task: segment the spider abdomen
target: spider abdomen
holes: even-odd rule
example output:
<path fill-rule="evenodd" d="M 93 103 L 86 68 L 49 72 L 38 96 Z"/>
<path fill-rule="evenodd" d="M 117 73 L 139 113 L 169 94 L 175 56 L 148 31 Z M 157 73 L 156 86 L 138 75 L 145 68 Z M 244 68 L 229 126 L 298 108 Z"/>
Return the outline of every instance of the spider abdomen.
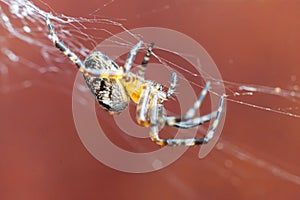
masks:
<path fill-rule="evenodd" d="M 116 79 L 101 78 L 84 75 L 85 80 L 87 85 L 96 98 L 97 102 L 104 108 L 112 113 L 119 113 L 123 111 L 127 107 L 129 100 L 128 96 L 125 89 L 120 80 Z M 116 63 L 100 52 L 96 51 L 91 54 L 85 59 L 84 64 L 86 68 L 93 69 L 106 70 L 110 70 L 114 71 L 119 69 L 119 67 Z"/>

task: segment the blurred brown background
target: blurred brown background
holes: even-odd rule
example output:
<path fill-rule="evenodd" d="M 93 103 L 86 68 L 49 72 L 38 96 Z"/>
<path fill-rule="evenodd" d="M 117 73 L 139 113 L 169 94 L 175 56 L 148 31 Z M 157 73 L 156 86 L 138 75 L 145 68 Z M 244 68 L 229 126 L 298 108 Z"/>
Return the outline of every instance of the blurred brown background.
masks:
<path fill-rule="evenodd" d="M 300 199 L 300 179 L 299 158 L 300 131 L 299 118 L 276 113 L 228 101 L 226 122 L 218 146 L 204 159 L 197 158 L 198 148 L 191 148 L 176 162 L 160 171 L 144 174 L 130 174 L 117 171 L 104 165 L 92 157 L 82 144 L 76 132 L 72 116 L 71 101 L 72 84 L 76 71 L 67 60 L 64 67 L 74 70 L 71 74 L 40 74 L 22 67 L 10 69 L 15 75 L 9 77 L 9 83 L 20 82 L 33 77 L 41 84 L 35 84 L 25 90 L 17 90 L 1 95 L 0 134 L 0 199 L 138 199 Z M 76 17 L 89 17 L 97 8 L 101 8 L 97 15 L 113 19 L 121 18 L 126 19 L 123 23 L 128 29 L 151 26 L 173 29 L 192 37 L 204 47 L 216 63 L 224 79 L 241 84 L 248 83 L 273 87 L 281 87 L 290 90 L 294 85 L 299 86 L 300 64 L 299 52 L 300 48 L 300 1 L 259 0 L 247 1 L 219 0 L 171 0 L 155 1 L 117 0 L 112 2 L 96 0 L 86 1 L 50 0 L 46 2 L 55 12 Z M 252 96 L 240 97 L 240 101 L 275 109 L 279 108 L 299 114 L 299 102 L 270 95 L 256 94 Z M 18 41 L 11 41 L 10 48 L 17 47 L 20 52 L 29 53 L 30 46 L 18 46 Z M 37 64 L 39 59 L 32 49 L 31 56 Z M 117 131 L 112 137 L 116 139 L 121 135 Z M 151 142 L 143 139 L 142 144 Z M 99 115 L 106 115 L 101 109 Z M 42 5 L 41 1 L 36 1 L 37 5 Z M 59 51 L 56 56 L 63 56 Z M 61 82 L 67 85 L 61 87 Z"/>

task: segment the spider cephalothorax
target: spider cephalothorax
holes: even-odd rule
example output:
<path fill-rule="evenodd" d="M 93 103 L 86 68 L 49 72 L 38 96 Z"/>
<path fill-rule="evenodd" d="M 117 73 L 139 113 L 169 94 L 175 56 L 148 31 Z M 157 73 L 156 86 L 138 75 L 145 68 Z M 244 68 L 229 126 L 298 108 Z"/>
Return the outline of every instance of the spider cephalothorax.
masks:
<path fill-rule="evenodd" d="M 134 73 L 130 71 L 135 56 L 142 45 L 142 41 L 139 41 L 131 50 L 125 63 L 124 67 L 118 66 L 115 62 L 99 51 L 93 52 L 82 62 L 79 57 L 68 48 L 60 41 L 55 33 L 48 15 L 46 19 L 46 23 L 50 33 L 50 37 L 55 46 L 65 54 L 78 68 L 83 74 L 87 85 L 95 96 L 98 103 L 112 114 L 122 112 L 127 106 L 130 99 L 137 105 L 136 114 L 137 122 L 142 126 L 150 128 L 150 136 L 151 140 L 162 146 L 166 145 L 171 146 L 183 145 L 188 146 L 206 144 L 213 136 L 221 116 L 224 102 L 224 95 L 221 96 L 220 102 L 217 111 L 211 113 L 200 117 L 194 117 L 210 87 L 210 83 L 207 82 L 199 97 L 189 110 L 182 116 L 167 116 L 163 111 L 163 102 L 174 94 L 177 81 L 177 77 L 176 73 L 172 73 L 171 78 L 171 83 L 169 89 L 165 92 L 160 84 L 144 79 L 145 70 L 149 60 L 154 44 L 150 44 L 141 65 L 138 66 L 138 72 Z M 159 129 L 165 125 L 181 128 L 191 128 L 200 125 L 213 119 L 215 118 L 214 122 L 206 135 L 200 138 L 180 139 L 163 139 L 159 137 Z"/>

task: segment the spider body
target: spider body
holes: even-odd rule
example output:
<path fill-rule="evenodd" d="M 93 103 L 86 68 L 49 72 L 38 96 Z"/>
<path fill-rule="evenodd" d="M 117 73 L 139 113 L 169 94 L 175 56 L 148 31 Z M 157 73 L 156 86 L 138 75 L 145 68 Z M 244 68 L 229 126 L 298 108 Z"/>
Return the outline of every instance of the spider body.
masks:
<path fill-rule="evenodd" d="M 90 90 L 94 95 L 97 101 L 104 109 L 108 111 L 112 114 L 117 114 L 122 112 L 128 105 L 131 99 L 136 105 L 141 101 L 141 97 L 147 96 L 149 98 L 145 100 L 150 104 L 153 94 L 158 95 L 158 102 L 162 102 L 167 99 L 166 94 L 162 89 L 164 88 L 160 84 L 147 80 L 146 80 L 131 72 L 130 71 L 127 75 L 119 78 L 112 79 L 95 77 L 88 75 L 83 74 L 85 81 Z M 105 55 L 98 51 L 92 53 L 85 59 L 84 64 L 86 68 L 93 69 L 104 70 L 117 71 L 121 69 L 114 61 L 110 59 Z M 139 118 L 137 120 L 139 124 L 145 126 L 149 126 L 150 121 L 149 119 L 149 115 L 145 112 L 143 119 Z M 136 113 L 140 113 L 140 109 L 138 109 Z"/>
<path fill-rule="evenodd" d="M 112 114 L 120 113 L 126 108 L 131 99 L 136 105 L 136 120 L 142 126 L 150 128 L 150 139 L 160 146 L 176 146 L 180 145 L 189 146 L 205 144 L 211 140 L 218 125 L 222 112 L 224 101 L 224 95 L 221 96 L 219 106 L 216 111 L 206 115 L 198 117 L 194 117 L 209 89 L 211 83 L 207 82 L 199 97 L 187 112 L 182 116 L 167 116 L 164 112 L 163 102 L 167 100 L 174 94 L 177 81 L 177 77 L 176 73 L 172 73 L 170 86 L 166 92 L 163 89 L 162 85 L 144 78 L 145 70 L 151 55 L 154 44 L 152 42 L 149 46 L 142 62 L 138 67 L 138 72 L 134 73 L 130 71 L 134 59 L 138 51 L 141 47 L 143 41 L 139 41 L 131 50 L 125 63 L 124 67 L 118 66 L 115 62 L 105 55 L 98 51 L 93 52 L 82 62 L 78 56 L 59 40 L 50 21 L 49 16 L 47 16 L 46 23 L 50 33 L 49 36 L 55 46 L 67 56 L 78 68 L 82 72 L 87 85 L 99 104 Z M 185 139 L 163 139 L 159 137 L 159 132 L 164 125 L 180 128 L 191 128 L 200 125 L 213 119 L 214 117 L 214 122 L 204 137 Z"/>

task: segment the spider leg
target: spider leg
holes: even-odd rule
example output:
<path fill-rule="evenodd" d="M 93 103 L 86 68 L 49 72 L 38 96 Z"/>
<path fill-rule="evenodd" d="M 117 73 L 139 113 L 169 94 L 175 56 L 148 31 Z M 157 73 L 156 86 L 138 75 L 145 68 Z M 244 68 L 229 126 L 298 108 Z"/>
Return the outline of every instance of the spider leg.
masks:
<path fill-rule="evenodd" d="M 185 121 L 181 121 L 174 124 L 172 126 L 179 128 L 181 128 L 186 129 L 191 128 L 202 125 L 203 124 L 210 121 L 211 120 L 215 117 L 216 117 L 216 112 L 212 112 L 212 113 L 199 117 L 195 118 Z"/>
<path fill-rule="evenodd" d="M 143 41 L 139 41 L 131 50 L 128 55 L 127 59 L 124 65 L 125 71 L 125 73 L 128 73 L 130 70 L 132 66 L 133 61 L 135 58 L 138 51 L 143 43 Z"/>
<path fill-rule="evenodd" d="M 80 71 L 87 76 L 92 76 L 102 78 L 106 78 L 119 79 L 123 77 L 124 75 L 123 69 L 121 68 L 118 70 L 102 70 L 90 68 L 86 68 L 82 60 L 73 52 L 62 42 L 59 39 L 56 33 L 55 32 L 48 15 L 46 17 L 46 24 L 48 28 L 50 33 L 49 35 L 52 41 L 56 48 L 57 48 L 61 51 L 78 67 L 79 71 Z"/>
<path fill-rule="evenodd" d="M 154 45 L 153 41 L 148 48 L 143 60 L 141 65 L 138 66 L 139 70 L 138 69 L 137 75 L 140 77 L 144 77 L 145 71 L 148 63 L 150 59 L 150 58 Z"/>
<path fill-rule="evenodd" d="M 137 122 L 142 125 L 145 126 L 149 126 L 148 114 L 149 110 L 148 107 L 150 106 L 149 104 L 152 99 L 153 101 L 153 97 L 150 96 L 150 91 L 151 91 L 149 86 L 145 86 L 145 87 L 142 92 L 140 96 L 139 102 L 137 105 L 136 112 Z M 157 95 L 154 95 L 154 101 L 158 99 Z M 157 112 L 157 105 L 155 105 L 155 112 Z"/>
<path fill-rule="evenodd" d="M 98 76 L 99 75 L 103 73 L 104 72 L 99 72 L 99 70 L 95 69 L 90 69 L 86 68 L 81 59 L 73 52 L 62 42 L 59 39 L 56 33 L 55 32 L 48 15 L 46 17 L 46 24 L 48 28 L 50 33 L 49 35 L 52 41 L 56 48 L 57 48 L 61 51 L 77 66 L 80 71 L 86 75 Z M 114 76 L 116 76 L 117 72 L 114 72 Z"/>
<path fill-rule="evenodd" d="M 172 126 L 180 128 L 192 128 L 196 126 L 202 125 L 204 123 L 208 122 L 214 118 L 217 122 L 218 123 L 220 117 L 220 113 L 222 112 L 224 101 L 224 95 L 222 95 L 219 104 L 218 110 L 206 115 L 199 117 L 195 118 L 185 121 L 180 121 L 172 125 Z M 174 120 L 173 118 L 172 120 Z M 216 125 L 217 127 L 217 124 Z"/>
<path fill-rule="evenodd" d="M 52 41 L 56 48 L 57 48 L 61 51 L 78 67 L 80 71 L 84 72 L 85 71 L 85 67 L 83 63 L 79 57 L 73 52 L 62 42 L 61 42 L 56 34 L 52 25 L 49 18 L 49 15 L 47 15 L 46 18 L 46 24 L 48 28 L 50 33 L 49 35 Z"/>
<path fill-rule="evenodd" d="M 206 135 L 206 136 L 199 138 L 177 139 L 163 139 L 159 137 L 159 133 L 158 126 L 157 124 L 152 125 L 150 131 L 150 135 L 151 139 L 159 145 L 163 146 L 167 145 L 168 146 L 180 146 L 178 145 L 189 146 L 200 145 L 208 143 L 213 137 L 214 134 L 219 122 L 223 108 L 224 100 L 224 96 L 223 94 L 220 101 L 219 106 L 216 112 L 216 116 L 211 127 Z M 182 124 L 186 123 L 187 125 L 192 127 L 198 125 L 198 120 L 196 124 L 189 123 L 191 124 L 188 124 L 187 122 L 192 121 L 193 123 L 193 119 L 188 121 L 186 121 Z M 202 117 L 202 120 L 206 120 L 211 117 L 207 115 Z M 153 117 L 156 121 L 157 120 L 157 116 L 156 118 L 153 112 Z M 209 118 L 205 119 L 206 116 Z M 201 121 L 199 117 L 199 121 Z"/>
<path fill-rule="evenodd" d="M 151 123 L 150 132 L 150 137 L 152 141 L 161 146 L 176 146 L 180 145 L 187 146 L 199 145 L 207 143 L 209 141 L 204 137 L 200 138 L 180 139 L 163 139 L 159 137 L 159 126 L 160 124 L 158 120 L 159 116 L 159 108 L 158 99 L 157 95 L 153 95 L 152 100 L 150 106 L 150 125 Z M 219 109 L 220 113 L 223 109 Z M 215 126 L 217 126 L 217 123 L 214 123 Z M 216 128 L 212 129 L 215 130 L 215 129 Z"/>
<path fill-rule="evenodd" d="M 154 126 L 150 127 L 150 134 L 151 140 L 155 142 L 157 144 L 161 146 L 190 146 L 199 145 L 207 143 L 204 137 L 202 138 L 198 138 L 180 139 L 163 139 L 159 137 L 159 132 L 157 124 L 156 126 Z"/>
<path fill-rule="evenodd" d="M 207 143 L 204 137 L 202 138 L 198 138 L 180 139 L 163 139 L 159 137 L 159 125 L 157 124 L 155 124 L 150 127 L 150 137 L 152 141 L 161 146 L 180 146 L 178 145 L 185 146 L 190 146 L 199 145 Z M 151 116 L 152 120 L 157 120 L 157 112 L 155 108 L 152 108 Z"/>
<path fill-rule="evenodd" d="M 195 114 L 197 110 L 198 110 L 204 99 L 207 93 L 210 86 L 210 82 L 207 82 L 198 99 L 194 104 L 186 113 L 183 117 L 183 119 L 187 120 L 192 118 Z"/>
<path fill-rule="evenodd" d="M 194 123 L 191 124 L 195 124 L 197 123 L 200 125 L 211 119 L 214 115 L 212 112 L 211 116 L 208 115 L 204 117 L 206 118 L 198 118 L 192 119 L 192 118 L 196 113 L 204 99 L 204 98 L 206 95 L 210 85 L 210 82 L 207 82 L 199 97 L 195 103 L 193 105 L 185 114 L 183 117 L 179 116 L 168 116 L 163 119 L 165 124 L 169 126 L 181 127 L 180 125 L 184 126 L 182 128 L 188 124 L 189 124 L 193 121 Z"/>
<path fill-rule="evenodd" d="M 170 86 L 168 90 L 166 95 L 168 99 L 169 98 L 170 98 L 175 92 L 177 81 L 177 75 L 174 71 L 171 75 L 171 81 Z"/>
<path fill-rule="evenodd" d="M 225 95 L 224 93 L 221 97 L 219 104 L 219 107 L 218 107 L 216 115 L 215 120 L 214 120 L 212 125 L 205 137 L 206 142 L 208 142 L 213 136 L 220 120 L 222 111 L 223 111 L 224 99 L 225 99 Z"/>

